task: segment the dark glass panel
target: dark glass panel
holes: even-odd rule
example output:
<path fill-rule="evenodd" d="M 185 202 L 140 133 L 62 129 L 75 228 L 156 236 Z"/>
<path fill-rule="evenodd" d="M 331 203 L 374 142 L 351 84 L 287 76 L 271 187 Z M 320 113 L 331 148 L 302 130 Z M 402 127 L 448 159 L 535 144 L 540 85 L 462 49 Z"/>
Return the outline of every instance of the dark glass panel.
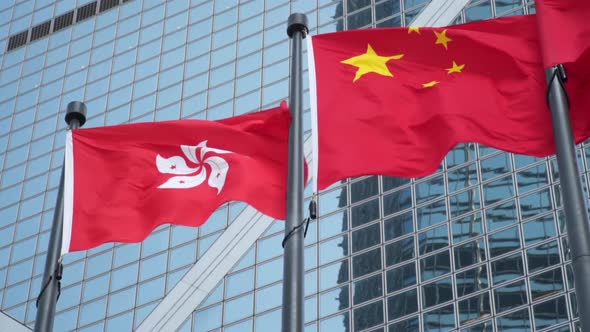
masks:
<path fill-rule="evenodd" d="M 494 290 L 494 296 L 495 302 L 496 312 L 499 313 L 518 306 L 528 303 L 525 281 L 521 280 L 510 284 L 500 288 Z"/>
<path fill-rule="evenodd" d="M 422 297 L 423 305 L 424 309 L 437 305 L 444 303 L 453 299 L 453 287 L 452 278 L 448 277 L 423 286 L 422 287 Z"/>
<path fill-rule="evenodd" d="M 409 237 L 390 244 L 386 245 L 386 266 L 390 266 L 410 259 L 415 257 L 414 242 L 414 237 Z"/>
<path fill-rule="evenodd" d="M 354 304 L 365 302 L 381 296 L 383 295 L 383 291 L 382 274 L 378 274 L 368 278 L 360 280 L 354 282 L 353 287 L 353 300 Z"/>
<path fill-rule="evenodd" d="M 366 274 L 382 269 L 381 258 L 381 247 L 375 249 L 370 251 L 353 257 L 353 278 L 359 277 Z"/>
<path fill-rule="evenodd" d="M 430 279 L 450 272 L 451 268 L 450 259 L 450 255 L 448 250 L 425 258 L 420 260 L 421 281 L 425 281 Z"/>
<path fill-rule="evenodd" d="M 381 243 L 381 224 L 377 223 L 366 227 L 361 228 L 352 232 L 352 252 L 354 253 L 365 249 Z"/>
<path fill-rule="evenodd" d="M 377 302 L 371 303 L 361 307 L 354 309 L 354 330 L 359 331 L 384 323 L 383 304 L 382 300 Z"/>
<path fill-rule="evenodd" d="M 388 316 L 388 320 L 393 320 L 414 313 L 418 311 L 417 293 L 417 289 L 413 289 L 406 292 L 396 295 L 387 298 Z"/>
<path fill-rule="evenodd" d="M 413 215 L 411 210 L 409 212 L 389 218 L 384 221 L 385 227 L 385 240 L 391 240 L 413 232 Z"/>
<path fill-rule="evenodd" d="M 469 324 L 473 321 L 489 316 L 491 313 L 490 301 L 490 297 L 488 292 L 486 292 L 461 301 L 459 301 L 458 307 L 460 324 L 462 325 Z"/>
<path fill-rule="evenodd" d="M 555 325 L 568 320 L 567 308 L 565 295 L 560 296 L 560 297 L 535 305 L 533 309 L 535 325 L 536 329 L 540 329 Z"/>
<path fill-rule="evenodd" d="M 492 277 L 494 284 L 498 284 L 502 282 L 510 280 L 515 279 L 524 275 L 524 266 L 522 260 L 522 255 L 523 254 L 520 253 L 507 257 L 502 258 L 491 263 Z"/>
<path fill-rule="evenodd" d="M 475 264 L 480 263 L 485 260 L 485 243 L 484 239 L 477 239 L 479 240 L 472 241 L 456 247 L 454 247 L 454 252 L 455 268 L 459 269 Z"/>
<path fill-rule="evenodd" d="M 387 292 L 390 293 L 412 285 L 415 285 L 417 280 L 416 273 L 415 262 L 411 262 L 411 263 L 386 271 L 387 285 Z"/>

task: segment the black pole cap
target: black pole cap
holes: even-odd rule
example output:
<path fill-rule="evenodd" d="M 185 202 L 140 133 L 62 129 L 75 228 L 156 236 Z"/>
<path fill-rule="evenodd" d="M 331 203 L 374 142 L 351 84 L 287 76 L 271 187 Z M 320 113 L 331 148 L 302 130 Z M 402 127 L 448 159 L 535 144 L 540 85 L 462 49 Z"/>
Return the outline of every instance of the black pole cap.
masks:
<path fill-rule="evenodd" d="M 308 31 L 308 20 L 306 15 L 302 13 L 294 13 L 289 16 L 288 20 L 288 24 L 287 33 L 289 37 L 292 37 L 294 32 L 296 31 L 300 31 L 304 33 L 304 38 Z"/>
<path fill-rule="evenodd" d="M 86 121 L 87 107 L 83 102 L 77 101 L 73 101 L 68 104 L 66 113 L 65 118 L 66 123 L 69 125 L 71 124 L 72 120 L 76 119 L 79 123 L 80 127 L 84 125 Z"/>

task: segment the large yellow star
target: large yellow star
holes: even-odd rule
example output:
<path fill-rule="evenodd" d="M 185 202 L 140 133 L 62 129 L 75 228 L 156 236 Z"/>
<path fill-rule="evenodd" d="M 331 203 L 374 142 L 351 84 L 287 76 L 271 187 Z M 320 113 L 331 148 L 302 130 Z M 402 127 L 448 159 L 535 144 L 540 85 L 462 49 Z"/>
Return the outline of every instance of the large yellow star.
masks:
<path fill-rule="evenodd" d="M 433 87 L 441 82 L 438 81 L 433 81 L 426 83 L 422 84 L 424 88 L 426 88 Z"/>
<path fill-rule="evenodd" d="M 465 66 L 465 64 L 459 65 L 458 66 L 454 60 L 451 68 L 447 68 L 448 74 L 456 73 L 460 73 Z"/>
<path fill-rule="evenodd" d="M 418 26 L 409 26 L 408 29 L 408 34 L 412 34 L 410 33 L 415 32 L 418 34 L 420 34 L 420 31 Z"/>
<path fill-rule="evenodd" d="M 376 53 L 373 49 L 369 43 L 368 45 L 366 53 L 347 59 L 340 62 L 342 63 L 354 66 L 358 68 L 354 78 L 353 82 L 356 82 L 359 78 L 368 73 L 376 73 L 384 76 L 393 77 L 393 75 L 390 71 L 386 64 L 389 60 L 394 59 L 400 59 L 404 56 L 401 54 L 390 56 L 381 56 Z"/>
<path fill-rule="evenodd" d="M 446 50 L 447 48 L 448 50 L 448 46 L 447 44 L 453 40 L 445 35 L 447 31 L 446 29 L 441 32 L 434 31 L 435 36 L 436 34 L 437 39 L 435 42 L 435 44 L 442 44 Z"/>

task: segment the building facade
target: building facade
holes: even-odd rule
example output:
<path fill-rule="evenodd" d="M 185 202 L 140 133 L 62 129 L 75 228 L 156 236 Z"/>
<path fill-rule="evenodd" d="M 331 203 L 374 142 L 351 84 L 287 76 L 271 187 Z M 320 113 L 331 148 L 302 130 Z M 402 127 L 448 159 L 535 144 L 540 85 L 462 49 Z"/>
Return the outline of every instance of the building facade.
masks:
<path fill-rule="evenodd" d="M 289 49 L 285 20 L 294 12 L 307 13 L 311 34 L 352 29 L 416 25 L 446 25 L 502 16 L 535 13 L 533 0 L 191 0 L 160 1 L 156 0 L 7 0 L 0 2 L 0 280 L 0 331 L 28 331 L 34 322 L 64 152 L 66 104 L 77 99 L 88 106 L 88 127 L 176 119 L 220 119 L 276 106 L 288 97 Z M 555 158 L 535 158 L 510 154 L 477 144 L 462 144 L 451 150 L 434 175 L 415 179 L 370 176 L 342 181 L 319 193 L 319 219 L 311 222 L 305 242 L 305 331 L 578 331 L 574 287 Z M 284 222 L 270 219 L 242 203 L 235 202 L 219 208 L 202 228 L 163 225 L 138 244 L 107 244 L 91 250 L 66 255 L 54 331 L 280 331 Z M 576 148 L 585 192 L 588 198 L 589 145 Z M 305 100 L 305 137 L 310 137 L 309 102 Z M 310 185 L 304 195 L 311 197 Z"/>

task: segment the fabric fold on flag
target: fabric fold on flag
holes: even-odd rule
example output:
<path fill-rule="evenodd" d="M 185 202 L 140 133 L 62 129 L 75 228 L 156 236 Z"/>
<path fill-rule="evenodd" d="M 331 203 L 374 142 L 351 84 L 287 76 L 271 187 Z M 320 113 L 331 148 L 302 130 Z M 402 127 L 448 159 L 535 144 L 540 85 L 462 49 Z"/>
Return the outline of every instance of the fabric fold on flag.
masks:
<path fill-rule="evenodd" d="M 286 212 L 286 194 L 290 116 L 286 103 L 277 108 L 217 121 L 185 120 L 131 124 L 97 128 L 73 130 L 67 134 L 64 197 L 64 226 L 62 253 L 89 249 L 108 242 L 140 242 L 155 228 L 165 223 L 189 226 L 200 226 L 222 204 L 231 201 L 244 201 L 265 214 L 277 219 L 284 219 Z"/>
<path fill-rule="evenodd" d="M 540 157 L 551 155 L 555 150 L 550 112 L 546 104 L 546 84 L 540 49 L 536 17 L 528 14 L 440 28 L 426 28 L 420 27 L 367 29 L 331 33 L 308 37 L 308 53 L 314 153 L 314 173 L 318 189 L 323 189 L 335 182 L 350 177 L 379 174 L 402 177 L 419 177 L 434 173 L 450 149 L 462 142 L 476 142 L 509 152 Z M 575 141 L 580 143 L 590 135 L 590 117 L 582 110 L 589 105 L 585 96 L 572 104 Z M 579 77 L 568 83 L 579 91 L 586 84 L 583 78 Z"/>
<path fill-rule="evenodd" d="M 545 67 L 549 67 L 559 64 L 569 63 L 578 61 L 582 55 L 590 49 L 590 1 L 584 0 L 537 0 L 535 3 L 538 21 L 538 27 L 544 63 Z M 587 66 L 590 66 L 587 61 Z"/>

